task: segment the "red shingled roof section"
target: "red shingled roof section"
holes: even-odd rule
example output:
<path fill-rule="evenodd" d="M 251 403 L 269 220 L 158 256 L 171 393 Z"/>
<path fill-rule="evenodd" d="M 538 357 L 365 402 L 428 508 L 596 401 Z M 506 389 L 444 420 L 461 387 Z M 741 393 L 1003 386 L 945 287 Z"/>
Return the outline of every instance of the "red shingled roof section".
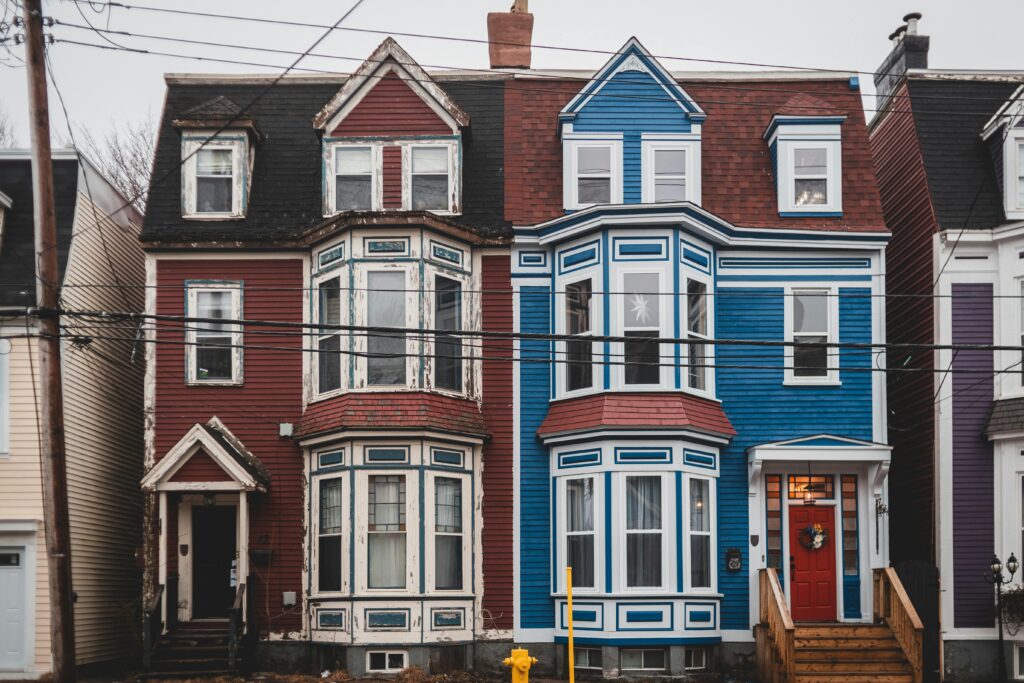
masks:
<path fill-rule="evenodd" d="M 385 429 L 390 430 L 425 429 L 485 437 L 489 434 L 477 402 L 424 392 L 350 393 L 324 400 L 310 405 L 296 427 L 295 437 L 307 437 L 332 431 Z"/>
<path fill-rule="evenodd" d="M 602 428 L 641 428 L 645 429 L 686 428 L 717 435 L 731 437 L 736 433 L 718 402 L 683 393 L 667 393 L 607 393 L 559 401 L 552 404 L 545 420 L 538 431 L 541 437 Z"/>
<path fill-rule="evenodd" d="M 783 115 L 800 116 L 820 116 L 841 114 L 841 111 L 820 99 L 804 93 L 800 93 L 792 97 L 783 104 L 775 113 Z"/>

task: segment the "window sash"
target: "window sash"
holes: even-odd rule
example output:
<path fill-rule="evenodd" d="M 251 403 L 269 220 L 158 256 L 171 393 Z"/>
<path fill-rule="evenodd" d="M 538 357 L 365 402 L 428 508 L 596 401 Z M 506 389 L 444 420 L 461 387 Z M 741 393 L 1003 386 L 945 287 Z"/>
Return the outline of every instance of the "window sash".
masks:
<path fill-rule="evenodd" d="M 406 589 L 407 551 L 405 475 L 370 475 L 368 479 L 367 504 L 367 586 L 371 589 Z M 378 497 L 384 498 L 378 502 Z"/>
<path fill-rule="evenodd" d="M 241 350 L 241 326 L 232 323 L 196 322 L 187 333 L 188 352 L 190 361 L 189 381 L 196 383 L 238 382 L 240 374 Z M 240 318 L 240 289 L 236 286 L 208 287 L 188 286 L 189 307 L 197 317 L 230 320 Z"/>
<path fill-rule="evenodd" d="M 199 148 L 195 156 L 195 183 L 194 212 L 198 214 L 229 214 L 235 210 L 235 177 L 234 164 L 235 148 L 222 146 L 208 146 Z"/>
<path fill-rule="evenodd" d="M 342 538 L 344 513 L 342 480 L 339 478 L 319 479 L 319 516 L 318 539 L 317 583 L 319 592 L 342 591 Z"/>
<path fill-rule="evenodd" d="M 690 477 L 688 485 L 689 498 L 688 502 L 687 547 L 685 551 L 689 566 L 689 584 L 691 588 L 708 589 L 712 588 L 712 510 L 711 481 L 705 478 Z"/>
<path fill-rule="evenodd" d="M 434 481 L 435 508 L 434 515 L 434 540 L 435 588 L 439 590 L 462 590 L 464 583 L 463 530 L 463 516 L 462 479 L 448 477 L 436 477 Z"/>
<path fill-rule="evenodd" d="M 410 182 L 411 210 L 438 210 L 445 211 L 450 209 L 451 167 L 449 156 L 449 146 L 434 146 L 412 147 L 410 153 Z M 422 196 L 421 191 L 426 189 L 431 184 L 436 184 L 440 181 L 444 186 L 443 199 L 432 201 L 430 196 Z M 441 165 L 436 164 L 438 160 L 443 161 Z M 429 164 L 428 159 L 434 162 Z"/>
<path fill-rule="evenodd" d="M 687 329 L 688 337 L 692 340 L 707 340 L 708 322 L 708 296 L 706 283 L 698 280 L 687 280 Z M 705 390 L 707 383 L 708 365 L 705 351 L 708 346 L 700 341 L 692 341 L 687 344 L 686 358 L 688 362 L 687 383 L 690 388 L 698 390 Z"/>
<path fill-rule="evenodd" d="M 463 346 L 461 337 L 456 334 L 437 334 L 434 341 L 435 349 L 435 386 L 457 392 L 461 392 L 463 388 Z M 438 275 L 435 279 L 434 316 L 435 329 L 456 332 L 462 332 L 462 284 L 458 281 Z"/>
<path fill-rule="evenodd" d="M 634 338 L 623 343 L 623 380 L 626 385 L 656 385 L 661 383 L 661 345 L 647 340 L 661 336 L 661 275 L 656 272 L 632 272 L 623 274 L 621 317 L 624 337 Z"/>
<path fill-rule="evenodd" d="M 653 198 L 655 203 L 677 201 L 685 201 L 687 196 L 687 157 L 688 151 L 684 148 L 654 148 L 653 153 Z M 658 167 L 658 157 L 664 154 L 680 154 L 682 159 L 682 168 L 678 170 L 665 171 L 659 172 Z M 659 191 L 665 181 L 680 181 L 681 196 L 672 196 L 661 198 Z"/>
<path fill-rule="evenodd" d="M 596 584 L 596 520 L 595 516 L 596 496 L 596 484 L 594 476 L 566 479 L 564 492 L 565 518 L 565 566 L 573 568 L 572 581 L 573 588 L 594 588 Z"/>
<path fill-rule="evenodd" d="M 664 583 L 663 567 L 665 554 L 664 541 L 664 506 L 663 475 L 630 475 L 625 477 L 625 500 L 626 514 L 625 537 L 625 557 L 629 558 L 626 569 L 626 588 L 661 588 Z"/>
<path fill-rule="evenodd" d="M 334 148 L 334 197 L 335 211 L 356 210 L 372 210 L 374 206 L 374 147 L 341 145 Z M 366 202 L 343 204 L 340 190 L 343 183 L 356 184 L 360 187 L 368 185 Z"/>
<path fill-rule="evenodd" d="M 833 348 L 826 346 L 811 346 L 811 344 L 826 344 L 832 341 L 832 332 L 833 328 L 831 290 L 823 289 L 795 289 L 790 292 L 792 304 L 791 339 L 793 343 L 790 355 L 792 368 L 789 373 L 795 378 L 827 378 L 833 370 Z M 818 324 L 823 324 L 823 330 L 807 317 L 816 313 L 822 317 Z M 820 309 L 815 312 L 810 305 L 812 302 Z"/>
<path fill-rule="evenodd" d="M 565 354 L 566 390 L 570 391 L 591 388 L 593 384 L 593 343 L 588 339 L 592 334 L 593 325 L 592 312 L 592 282 L 590 278 L 566 285 L 565 302 L 565 319 L 566 333 L 580 339 L 565 341 Z"/>
<path fill-rule="evenodd" d="M 611 145 L 588 145 L 575 146 L 575 175 L 576 201 L 577 205 L 588 205 L 612 203 L 612 185 L 615 147 Z M 583 170 L 582 165 L 583 152 L 591 150 L 606 150 L 608 158 L 608 170 Z M 587 183 L 582 181 L 598 181 L 606 181 L 606 192 L 599 198 L 584 197 L 585 186 L 588 192 L 593 189 L 604 189 L 605 184 Z"/>
<path fill-rule="evenodd" d="M 318 388 L 319 394 L 341 389 L 341 331 L 329 331 L 320 329 L 318 333 L 317 342 Z M 340 325 L 342 296 L 339 276 L 318 283 L 318 323 L 328 325 Z"/>
<path fill-rule="evenodd" d="M 367 326 L 378 327 L 407 327 L 406 312 L 405 271 L 371 271 L 367 273 L 367 291 L 365 318 Z M 367 386 L 385 386 L 406 385 L 408 377 L 407 364 L 407 335 L 402 332 L 387 333 L 379 332 L 366 334 L 366 350 Z"/>

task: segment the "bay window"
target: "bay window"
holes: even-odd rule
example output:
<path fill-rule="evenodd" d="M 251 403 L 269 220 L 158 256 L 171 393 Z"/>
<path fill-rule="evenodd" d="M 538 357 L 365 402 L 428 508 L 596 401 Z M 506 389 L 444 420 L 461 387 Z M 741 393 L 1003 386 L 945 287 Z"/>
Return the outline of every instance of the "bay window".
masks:
<path fill-rule="evenodd" d="M 334 166 L 335 211 L 368 211 L 374 208 L 373 156 L 373 148 L 369 146 L 362 147 L 344 145 L 335 147 Z"/>
<path fill-rule="evenodd" d="M 631 475 L 626 477 L 626 567 L 626 584 L 627 588 L 646 587 L 661 587 L 663 583 L 662 570 L 662 545 L 663 525 L 662 502 L 662 476 L 635 476 Z"/>
<path fill-rule="evenodd" d="M 707 293 L 707 285 L 701 281 L 693 280 L 687 280 L 687 330 L 689 341 L 687 345 L 687 357 L 688 361 L 687 384 L 690 388 L 697 390 L 705 390 L 707 382 L 707 362 L 705 352 L 706 344 L 696 340 L 702 340 L 707 338 L 707 312 L 708 308 Z"/>
<path fill-rule="evenodd" d="M 319 329 L 317 342 L 318 376 L 318 391 L 323 393 L 339 389 L 341 385 L 341 335 L 339 330 Z M 323 325 L 341 325 L 341 300 L 340 277 L 335 277 L 321 282 L 318 287 L 319 296 L 318 309 L 318 322 Z"/>
<path fill-rule="evenodd" d="M 792 304 L 791 357 L 791 374 L 794 379 L 817 378 L 828 378 L 832 364 L 830 360 L 831 349 L 825 345 L 831 338 L 830 291 L 826 289 L 794 289 L 791 293 Z"/>
<path fill-rule="evenodd" d="M 689 510 L 688 543 L 689 556 L 689 587 L 694 588 L 711 588 L 711 522 L 710 481 L 706 479 L 693 478 L 689 479 Z"/>
<path fill-rule="evenodd" d="M 435 338 L 435 386 L 457 392 L 462 391 L 463 369 L 462 357 L 463 347 L 461 338 L 457 333 L 462 331 L 462 287 L 460 282 L 441 276 L 435 276 L 435 290 L 434 327 L 439 330 L 450 331 L 457 334 L 437 334 Z"/>
<path fill-rule="evenodd" d="M 572 588 L 595 588 L 595 548 L 594 477 L 572 478 L 566 481 L 565 492 L 566 545 L 565 550 L 566 565 L 572 568 Z"/>
<path fill-rule="evenodd" d="M 622 309 L 623 335 L 628 339 L 624 344 L 624 382 L 628 385 L 648 385 L 660 383 L 660 351 L 658 343 L 649 340 L 660 337 L 660 320 L 659 277 L 657 273 L 625 273 L 623 279 Z"/>
<path fill-rule="evenodd" d="M 411 148 L 410 197 L 411 210 L 449 211 L 450 207 L 449 200 L 449 146 L 417 146 Z"/>
<path fill-rule="evenodd" d="M 367 274 L 366 320 L 369 327 L 406 327 L 406 296 L 404 271 L 372 271 Z M 406 361 L 407 351 L 406 336 L 404 332 L 373 332 L 367 334 L 366 364 L 368 385 L 403 385 L 407 383 Z"/>
<path fill-rule="evenodd" d="M 461 590 L 463 586 L 463 557 L 462 480 L 453 478 L 439 477 L 434 480 L 435 488 L 435 587 L 440 590 Z"/>
<path fill-rule="evenodd" d="M 405 589 L 406 583 L 406 475 L 371 475 L 368 480 L 367 503 L 368 507 L 367 542 L 368 587 L 372 589 Z"/>
<path fill-rule="evenodd" d="M 219 320 L 227 321 L 241 318 L 241 292 L 239 283 L 187 284 L 187 307 L 190 314 L 205 321 L 193 323 L 186 333 L 188 383 L 241 383 L 242 334 L 240 325 L 229 322 L 215 322 Z"/>
<path fill-rule="evenodd" d="M 565 328 L 566 334 L 581 338 L 566 341 L 566 390 L 571 391 L 588 388 L 593 385 L 592 342 L 589 337 L 593 333 L 591 320 L 592 285 L 590 278 L 566 286 L 565 300 L 566 312 Z"/>
<path fill-rule="evenodd" d="M 320 592 L 340 591 L 342 587 L 342 480 L 338 478 L 320 480 L 319 510 L 320 514 L 318 544 L 318 587 Z"/>

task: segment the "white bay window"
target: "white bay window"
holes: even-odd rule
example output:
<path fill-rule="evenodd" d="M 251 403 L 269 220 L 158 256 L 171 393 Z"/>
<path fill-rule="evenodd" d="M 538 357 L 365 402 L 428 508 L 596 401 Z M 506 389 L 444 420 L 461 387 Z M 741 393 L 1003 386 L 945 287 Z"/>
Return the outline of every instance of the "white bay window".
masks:
<path fill-rule="evenodd" d="M 625 498 L 626 524 L 625 528 L 626 578 L 626 588 L 660 588 L 663 584 L 663 542 L 662 475 L 631 475 L 626 477 Z"/>
<path fill-rule="evenodd" d="M 370 475 L 368 479 L 367 502 L 367 584 L 369 589 L 406 589 L 406 475 L 390 475 Z"/>
<path fill-rule="evenodd" d="M 367 272 L 367 284 L 365 318 L 367 326 L 385 328 L 407 328 L 406 313 L 406 288 L 404 271 L 397 270 Z M 407 385 L 407 352 L 406 333 L 376 331 L 366 334 L 366 385 L 375 386 Z"/>
<path fill-rule="evenodd" d="M 573 588 L 595 588 L 595 513 L 594 509 L 595 495 L 593 477 L 569 478 L 565 484 L 565 501 L 566 537 L 565 550 L 566 564 L 573 569 L 572 580 Z"/>

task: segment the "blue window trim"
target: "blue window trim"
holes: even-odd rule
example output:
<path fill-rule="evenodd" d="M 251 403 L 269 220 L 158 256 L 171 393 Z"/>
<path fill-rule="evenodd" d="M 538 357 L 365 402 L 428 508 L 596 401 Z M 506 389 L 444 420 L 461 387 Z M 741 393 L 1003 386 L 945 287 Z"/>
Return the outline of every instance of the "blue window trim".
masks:
<path fill-rule="evenodd" d="M 612 237 L 612 260 L 616 262 L 649 261 L 669 261 L 669 237 Z"/>

